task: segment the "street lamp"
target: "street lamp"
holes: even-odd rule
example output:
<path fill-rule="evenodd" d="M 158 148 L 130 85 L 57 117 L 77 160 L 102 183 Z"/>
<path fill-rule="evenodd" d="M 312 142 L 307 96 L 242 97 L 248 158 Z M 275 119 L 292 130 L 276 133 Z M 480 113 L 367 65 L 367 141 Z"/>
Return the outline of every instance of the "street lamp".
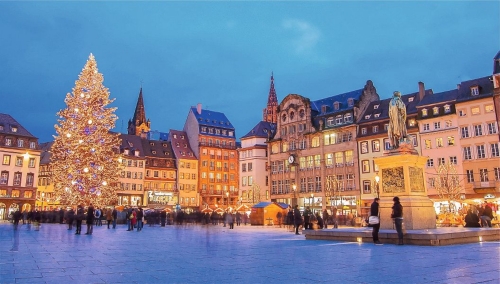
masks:
<path fill-rule="evenodd" d="M 379 184 L 380 178 L 378 174 L 375 177 L 375 190 L 376 196 L 378 199 L 380 194 L 379 191 Z"/>
<path fill-rule="evenodd" d="M 41 210 L 42 208 L 41 212 L 43 209 L 43 202 L 45 194 L 45 192 L 41 192 Z"/>
<path fill-rule="evenodd" d="M 292 191 L 291 195 L 292 193 L 291 204 L 293 208 L 295 205 L 294 201 L 295 197 L 296 188 L 297 188 L 296 184 L 292 184 Z"/>
<path fill-rule="evenodd" d="M 227 203 L 227 209 L 229 206 L 229 193 L 230 192 L 226 191 Z"/>
<path fill-rule="evenodd" d="M 312 208 L 312 203 L 314 199 L 314 195 L 315 194 L 311 193 L 310 205 Z"/>

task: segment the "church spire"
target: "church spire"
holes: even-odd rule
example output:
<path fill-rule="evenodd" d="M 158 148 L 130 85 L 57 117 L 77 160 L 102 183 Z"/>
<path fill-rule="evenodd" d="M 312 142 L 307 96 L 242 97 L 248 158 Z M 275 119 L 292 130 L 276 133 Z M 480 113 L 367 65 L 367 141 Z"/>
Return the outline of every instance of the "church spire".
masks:
<path fill-rule="evenodd" d="M 145 133 L 149 132 L 150 128 L 150 121 L 146 119 L 145 110 L 142 91 L 142 84 L 141 87 L 134 114 L 133 118 L 130 122 L 129 120 L 128 134 L 137 135 L 141 135 L 141 133 Z"/>
<path fill-rule="evenodd" d="M 268 97 L 267 107 L 263 110 L 263 120 L 267 122 L 276 123 L 277 123 L 277 112 L 278 102 L 276 93 L 274 85 L 274 78 L 273 73 L 272 71 L 271 78 L 270 89 Z"/>

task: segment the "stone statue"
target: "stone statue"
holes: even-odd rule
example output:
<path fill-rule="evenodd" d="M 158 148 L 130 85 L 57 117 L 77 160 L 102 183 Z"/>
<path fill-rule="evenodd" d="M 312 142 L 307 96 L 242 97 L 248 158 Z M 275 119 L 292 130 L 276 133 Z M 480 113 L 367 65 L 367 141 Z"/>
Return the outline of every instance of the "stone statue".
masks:
<path fill-rule="evenodd" d="M 406 119 L 406 107 L 404 103 L 401 98 L 401 94 L 399 91 L 395 91 L 391 100 L 389 104 L 389 122 L 388 135 L 392 148 L 393 149 L 397 149 L 400 145 L 400 143 L 405 141 L 407 136 Z"/>

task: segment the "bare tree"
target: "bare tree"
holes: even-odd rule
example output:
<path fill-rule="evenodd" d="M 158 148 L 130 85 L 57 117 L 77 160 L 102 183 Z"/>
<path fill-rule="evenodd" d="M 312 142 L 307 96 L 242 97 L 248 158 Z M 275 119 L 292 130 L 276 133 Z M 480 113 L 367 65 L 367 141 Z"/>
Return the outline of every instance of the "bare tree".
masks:
<path fill-rule="evenodd" d="M 440 164 L 437 170 L 437 177 L 434 181 L 434 185 L 441 199 L 448 201 L 448 206 L 449 212 L 453 212 L 455 208 L 453 203 L 459 200 L 464 188 L 463 187 L 458 173 L 454 164 L 449 162 L 447 163 Z"/>

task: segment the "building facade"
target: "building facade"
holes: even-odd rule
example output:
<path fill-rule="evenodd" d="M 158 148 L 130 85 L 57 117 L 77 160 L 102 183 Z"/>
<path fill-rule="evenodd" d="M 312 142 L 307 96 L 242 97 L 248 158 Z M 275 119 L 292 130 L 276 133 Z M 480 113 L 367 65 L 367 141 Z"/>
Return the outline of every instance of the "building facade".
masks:
<path fill-rule="evenodd" d="M 118 196 L 117 204 L 123 206 L 141 206 L 146 205 L 146 198 L 144 188 L 145 166 L 146 160 L 142 146 L 142 140 L 144 139 L 136 135 L 120 134 L 121 144 L 120 149 L 122 166 L 119 181 L 120 185 L 117 191 L 117 198 Z"/>
<path fill-rule="evenodd" d="M 179 204 L 181 208 L 190 211 L 197 210 L 200 206 L 200 200 L 198 190 L 198 160 L 189 144 L 187 133 L 183 131 L 173 130 L 169 131 L 168 141 L 170 141 L 171 145 L 176 161 L 177 168 L 176 187 L 178 189 L 179 197 Z"/>
<path fill-rule="evenodd" d="M 35 137 L 10 115 L 6 114 L 0 114 L 0 154 L 2 161 L 0 168 L 0 220 L 6 220 L 11 213 L 17 210 L 21 211 L 34 209 L 37 193 L 38 174 L 39 170 L 41 150 L 39 150 L 38 139 Z"/>
<path fill-rule="evenodd" d="M 358 170 L 358 154 L 356 142 L 356 122 L 369 104 L 373 101 L 380 100 L 371 81 L 368 81 L 363 89 L 337 95 L 314 101 L 296 94 L 287 95 L 280 104 L 278 110 L 278 119 L 276 135 L 268 144 L 270 172 L 271 196 L 272 201 L 282 202 L 303 207 L 308 206 L 317 211 L 335 206 L 339 209 L 339 214 L 357 213 L 357 207 L 360 196 L 359 182 L 357 178 Z"/>
<path fill-rule="evenodd" d="M 186 132 L 189 144 L 195 155 L 199 160 L 198 183 L 198 187 L 201 199 L 201 208 L 209 207 L 213 209 L 218 208 L 236 207 L 239 199 L 238 182 L 238 157 L 236 149 L 236 145 L 235 130 L 231 123 L 223 113 L 209 110 L 202 109 L 201 103 L 195 107 L 191 107 L 186 120 L 183 131 Z"/>

